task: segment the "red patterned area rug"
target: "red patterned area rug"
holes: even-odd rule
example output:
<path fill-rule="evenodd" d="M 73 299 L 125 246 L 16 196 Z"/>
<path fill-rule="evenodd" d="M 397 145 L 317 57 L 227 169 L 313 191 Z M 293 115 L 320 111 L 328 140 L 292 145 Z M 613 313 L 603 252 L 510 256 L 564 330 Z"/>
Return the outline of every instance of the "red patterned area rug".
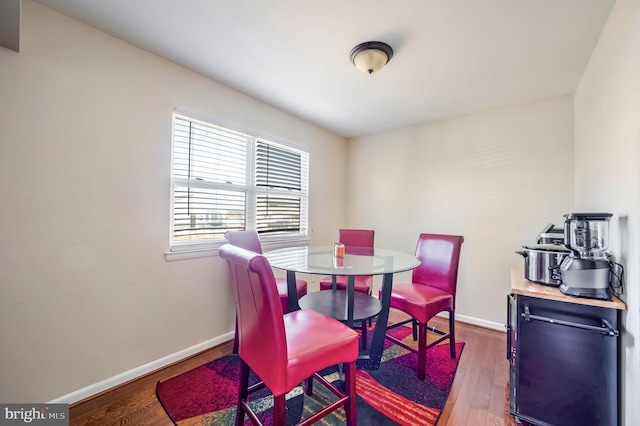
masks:
<path fill-rule="evenodd" d="M 385 349 L 379 370 L 357 370 L 357 426 L 413 425 L 418 426 L 430 426 L 436 424 L 445 405 L 463 348 L 463 342 L 456 342 L 457 358 L 450 359 L 448 342 L 427 350 L 427 369 L 425 381 L 418 380 L 416 375 L 417 355 L 385 340 Z M 156 396 L 175 425 L 183 426 L 200 425 L 234 425 L 237 399 L 237 385 L 239 378 L 239 358 L 235 355 L 229 355 L 157 384 Z M 314 382 L 313 396 L 306 396 L 301 385 L 287 394 L 287 425 L 299 423 L 300 419 L 308 417 L 319 408 L 329 404 L 337 398 L 322 386 Z M 271 424 L 272 399 L 267 389 L 251 394 L 251 405 L 265 426 Z M 340 409 L 316 423 L 326 425 L 345 425 L 344 410 Z M 415 347 L 411 335 L 411 328 L 402 326 L 392 330 L 391 334 Z M 332 382 L 338 382 L 338 374 L 334 367 L 321 373 Z M 251 373 L 250 384 L 255 383 L 258 379 Z M 251 424 L 247 417 L 245 425 Z"/>

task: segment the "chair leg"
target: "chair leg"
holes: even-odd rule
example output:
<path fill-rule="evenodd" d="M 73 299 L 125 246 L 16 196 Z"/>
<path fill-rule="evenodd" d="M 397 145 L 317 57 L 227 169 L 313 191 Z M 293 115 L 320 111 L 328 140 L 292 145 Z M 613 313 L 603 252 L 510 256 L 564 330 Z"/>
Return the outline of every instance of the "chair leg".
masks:
<path fill-rule="evenodd" d="M 349 396 L 349 400 L 346 402 L 344 407 L 347 426 L 356 426 L 356 405 L 357 401 L 356 396 L 356 373 L 355 362 L 344 364 L 345 378 L 345 394 Z"/>
<path fill-rule="evenodd" d="M 310 377 L 305 380 L 305 394 L 310 396 L 311 394 L 312 396 L 313 386 L 313 375 L 310 376 Z"/>
<path fill-rule="evenodd" d="M 236 315 L 235 330 L 234 341 L 233 343 L 232 354 L 238 354 L 239 339 L 238 332 L 238 324 L 237 317 Z"/>
<path fill-rule="evenodd" d="M 449 335 L 450 345 L 450 352 L 451 358 L 455 358 L 456 356 L 455 339 L 455 325 L 454 312 L 453 310 L 449 312 L 449 331 L 450 337 Z"/>
<path fill-rule="evenodd" d="M 285 417 L 286 405 L 285 394 L 282 394 L 274 397 L 273 426 L 284 426 L 285 422 Z"/>
<path fill-rule="evenodd" d="M 418 368 L 417 375 L 419 380 L 425 380 L 426 362 L 427 336 L 427 325 L 423 323 L 418 323 Z"/>
<path fill-rule="evenodd" d="M 250 370 L 248 365 L 241 359 L 241 364 L 240 379 L 238 391 L 238 403 L 236 415 L 235 425 L 240 426 L 244 425 L 244 419 L 245 415 L 243 407 L 242 402 L 246 400 L 248 395 L 248 388 L 249 376 Z"/>
<path fill-rule="evenodd" d="M 412 321 L 412 331 L 413 339 L 414 341 L 418 340 L 418 323 L 414 318 Z"/>
<path fill-rule="evenodd" d="M 361 323 L 361 348 L 366 350 L 367 346 L 367 320 L 363 320 Z"/>
<path fill-rule="evenodd" d="M 367 322 L 368 322 L 368 326 L 371 327 L 372 325 L 372 319 L 374 318 L 369 318 Z M 370 296 L 372 295 L 372 291 L 371 289 L 368 293 L 369 297 Z"/>

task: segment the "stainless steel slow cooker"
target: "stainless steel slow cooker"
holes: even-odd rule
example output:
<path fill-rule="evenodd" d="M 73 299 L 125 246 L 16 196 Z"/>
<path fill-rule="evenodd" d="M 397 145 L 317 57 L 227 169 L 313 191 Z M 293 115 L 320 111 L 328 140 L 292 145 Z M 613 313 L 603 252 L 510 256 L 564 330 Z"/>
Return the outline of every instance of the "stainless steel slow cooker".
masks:
<path fill-rule="evenodd" d="M 525 265 L 525 278 L 531 281 L 541 284 L 558 287 L 561 283 L 560 266 L 563 260 L 570 254 L 570 250 L 563 245 L 549 244 L 539 244 L 537 245 L 523 246 L 524 250 L 516 252 L 524 257 Z"/>

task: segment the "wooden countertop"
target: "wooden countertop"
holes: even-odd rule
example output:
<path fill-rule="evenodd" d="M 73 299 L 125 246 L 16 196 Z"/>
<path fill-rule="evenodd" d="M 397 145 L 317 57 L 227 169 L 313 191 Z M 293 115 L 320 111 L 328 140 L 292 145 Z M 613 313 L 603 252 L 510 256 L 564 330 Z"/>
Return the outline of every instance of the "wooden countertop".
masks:
<path fill-rule="evenodd" d="M 511 271 L 511 289 L 512 293 L 541 298 L 585 305 L 595 306 L 621 310 L 627 309 L 625 303 L 615 296 L 609 301 L 594 299 L 574 297 L 563 294 L 557 287 L 548 286 L 535 283 L 524 278 L 524 266 L 512 266 Z"/>

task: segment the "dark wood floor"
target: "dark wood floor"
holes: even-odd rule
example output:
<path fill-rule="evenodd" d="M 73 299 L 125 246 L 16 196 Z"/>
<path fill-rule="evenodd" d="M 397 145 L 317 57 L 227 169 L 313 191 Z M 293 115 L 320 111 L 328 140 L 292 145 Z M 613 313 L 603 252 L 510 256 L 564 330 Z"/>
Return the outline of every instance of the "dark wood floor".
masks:
<path fill-rule="evenodd" d="M 449 398 L 437 426 L 472 425 L 476 426 L 489 425 L 503 425 L 516 426 L 515 420 L 508 414 L 508 364 L 505 353 L 506 334 L 462 323 L 458 323 L 456 327 L 457 340 L 465 341 L 465 345 Z M 85 401 L 72 405 L 70 409 L 70 425 L 133 425 L 137 426 L 148 425 L 160 426 L 172 424 L 157 400 L 155 393 L 156 383 L 177 375 L 231 352 L 231 343 L 229 342 L 109 391 Z M 447 321 L 436 317 L 430 324 L 438 328 L 446 329 Z M 390 318 L 396 321 L 398 313 Z"/>

